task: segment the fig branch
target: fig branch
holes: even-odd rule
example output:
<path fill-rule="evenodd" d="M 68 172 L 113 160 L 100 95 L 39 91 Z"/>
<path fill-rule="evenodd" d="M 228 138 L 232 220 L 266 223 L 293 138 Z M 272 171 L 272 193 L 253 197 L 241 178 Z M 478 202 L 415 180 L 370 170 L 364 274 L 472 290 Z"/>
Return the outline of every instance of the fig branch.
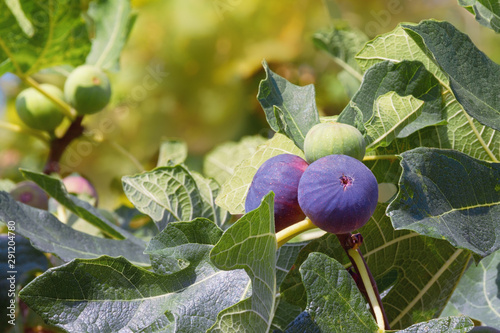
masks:
<path fill-rule="evenodd" d="M 43 171 L 45 174 L 58 173 L 60 170 L 60 166 L 59 162 L 65 150 L 73 140 L 77 138 L 83 134 L 84 128 L 82 124 L 83 116 L 78 116 L 71 124 L 63 136 L 59 138 L 54 138 L 50 143 L 50 149 L 48 158 Z"/>

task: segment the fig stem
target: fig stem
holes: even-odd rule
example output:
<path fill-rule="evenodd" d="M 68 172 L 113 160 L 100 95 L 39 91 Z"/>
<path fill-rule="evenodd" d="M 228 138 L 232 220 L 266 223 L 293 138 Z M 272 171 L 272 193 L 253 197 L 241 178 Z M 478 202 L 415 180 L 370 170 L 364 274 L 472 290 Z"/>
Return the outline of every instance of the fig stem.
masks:
<path fill-rule="evenodd" d="M 385 332 L 386 322 L 383 307 L 377 292 L 375 290 L 374 286 L 372 282 L 371 274 L 368 273 L 368 269 L 366 263 L 359 250 L 360 249 L 351 249 L 353 248 L 347 250 L 348 254 L 353 260 L 357 270 L 360 276 L 364 286 L 373 311 L 374 313 L 375 319 L 379 328 L 377 332 Z"/>
<path fill-rule="evenodd" d="M 76 111 L 72 109 L 70 105 L 64 101 L 53 95 L 49 93 L 42 88 L 39 83 L 29 76 L 20 76 L 21 79 L 26 83 L 41 93 L 48 98 L 59 107 L 63 114 L 71 120 L 73 121 L 76 117 Z"/>
<path fill-rule="evenodd" d="M 45 174 L 58 173 L 61 171 L 59 162 L 65 150 L 73 140 L 79 137 L 83 134 L 84 128 L 82 124 L 83 116 L 78 116 L 71 124 L 68 128 L 63 136 L 59 138 L 54 138 L 50 143 L 50 149 L 48 158 L 43 171 Z"/>
<path fill-rule="evenodd" d="M 384 160 L 382 159 L 391 160 L 397 160 L 399 156 L 395 155 L 369 155 L 363 157 L 363 161 L 367 161 Z"/>
<path fill-rule="evenodd" d="M 276 233 L 276 236 L 278 244 L 278 248 L 287 243 L 291 239 L 304 232 L 312 229 L 317 228 L 311 221 L 308 217 L 304 220 L 296 223 Z"/>
<path fill-rule="evenodd" d="M 0 121 L 0 128 L 6 129 L 16 133 L 26 134 L 37 138 L 43 142 L 47 145 L 48 145 L 50 140 L 49 136 L 45 132 L 23 127 L 16 124 L 13 124 L 8 122 Z"/>

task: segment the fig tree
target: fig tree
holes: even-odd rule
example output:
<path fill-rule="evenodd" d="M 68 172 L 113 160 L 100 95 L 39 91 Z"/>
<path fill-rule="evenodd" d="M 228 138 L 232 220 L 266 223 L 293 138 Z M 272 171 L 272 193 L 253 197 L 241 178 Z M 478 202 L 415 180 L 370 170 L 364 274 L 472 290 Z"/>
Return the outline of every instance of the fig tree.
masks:
<path fill-rule="evenodd" d="M 16 99 L 16 110 L 21 120 L 31 128 L 46 131 L 52 131 L 61 123 L 64 117 L 63 113 L 59 110 L 58 106 L 47 97 L 34 88 L 28 88 L 19 93 Z M 60 99 L 64 99 L 62 91 L 56 86 L 49 84 L 41 84 L 40 87 L 52 95 Z"/>
<path fill-rule="evenodd" d="M 103 109 L 109 102 L 111 95 L 111 88 L 109 80 L 107 76 L 100 68 L 89 65 L 82 65 L 73 70 L 66 80 L 64 87 L 64 94 L 67 100 L 77 111 L 80 115 L 91 114 L 95 113 Z"/>
<path fill-rule="evenodd" d="M 248 192 L 245 203 L 245 208 L 246 212 L 256 209 L 260 204 L 263 197 L 271 191 L 275 193 L 274 202 L 274 210 L 275 228 L 276 232 L 304 219 L 306 217 L 299 206 L 297 198 L 297 191 L 300 178 L 308 166 L 307 162 L 298 156 L 290 154 L 280 154 L 269 159 L 261 165 L 254 177 Z"/>
<path fill-rule="evenodd" d="M 32 181 L 22 181 L 15 186 L 10 192 L 10 194 L 15 200 L 36 208 L 47 210 L 48 208 L 48 202 L 49 198 L 45 191 Z"/>
<path fill-rule="evenodd" d="M 97 192 L 94 186 L 90 182 L 90 181 L 83 177 L 78 175 L 71 175 L 66 177 L 62 180 L 68 192 L 69 193 L 77 195 L 83 195 L 90 198 L 94 198 L 97 202 L 98 197 Z"/>
<path fill-rule="evenodd" d="M 312 163 L 322 157 L 330 155 L 339 154 L 347 155 L 355 158 L 361 161 L 365 154 L 365 141 L 360 131 L 356 128 L 350 125 L 336 122 L 319 123 L 312 127 L 306 135 L 304 143 L 304 151 L 307 162 Z"/>
<path fill-rule="evenodd" d="M 336 234 L 343 234 L 351 232 L 363 226 L 369 219 L 377 206 L 378 192 L 378 185 L 375 176 L 363 163 L 352 157 L 344 155 L 330 155 L 321 158 L 309 165 L 300 180 L 298 190 L 298 201 L 302 210 L 316 226 L 328 232 Z"/>

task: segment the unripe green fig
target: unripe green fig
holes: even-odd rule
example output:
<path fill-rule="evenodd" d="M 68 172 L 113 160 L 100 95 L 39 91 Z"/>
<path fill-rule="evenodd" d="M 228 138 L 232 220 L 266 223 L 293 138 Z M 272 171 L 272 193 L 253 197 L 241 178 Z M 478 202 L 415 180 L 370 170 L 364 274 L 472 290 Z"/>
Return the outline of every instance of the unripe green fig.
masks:
<path fill-rule="evenodd" d="M 100 68 L 89 65 L 82 65 L 73 70 L 66 80 L 64 87 L 64 94 L 67 100 L 76 110 L 80 115 L 93 114 L 103 109 L 109 102 L 111 95 L 111 88 L 109 80 L 107 76 Z"/>
<path fill-rule="evenodd" d="M 364 157 L 366 148 L 364 139 L 360 131 L 356 128 L 350 125 L 336 122 L 329 122 L 325 123 L 321 123 L 314 126 L 309 130 L 305 138 L 304 147 L 304 151 L 307 163 L 311 163 L 325 156 L 340 154 L 353 157 L 361 161 Z"/>
<path fill-rule="evenodd" d="M 27 88 L 18 95 L 16 99 L 16 110 L 20 118 L 25 124 L 34 129 L 46 131 L 52 131 L 61 123 L 64 117 L 63 113 L 59 110 L 58 106 L 47 97 L 34 88 Z M 62 100 L 64 99 L 63 92 L 56 86 L 49 84 L 41 84 L 40 87 L 52 95 Z"/>
<path fill-rule="evenodd" d="M 15 186 L 10 192 L 10 194 L 15 200 L 36 208 L 47 210 L 48 208 L 48 202 L 49 198 L 45 191 L 32 181 L 22 181 Z"/>

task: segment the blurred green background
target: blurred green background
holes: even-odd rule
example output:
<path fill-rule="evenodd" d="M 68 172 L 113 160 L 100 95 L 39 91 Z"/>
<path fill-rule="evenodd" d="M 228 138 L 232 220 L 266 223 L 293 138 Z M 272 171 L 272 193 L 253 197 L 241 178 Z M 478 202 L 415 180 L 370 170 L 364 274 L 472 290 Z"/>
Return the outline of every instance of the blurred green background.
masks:
<path fill-rule="evenodd" d="M 327 31 L 334 19 L 343 19 L 372 38 L 378 34 L 390 31 L 400 22 L 416 22 L 428 18 L 447 20 L 469 35 L 475 44 L 496 62 L 500 62 L 500 37 L 477 23 L 472 15 L 458 5 L 457 0 L 413 1 L 394 0 L 386 1 L 327 1 L 201 0 L 181 0 L 159 1 L 137 0 L 132 2 L 138 16 L 121 59 L 121 71 L 110 74 L 113 88 L 113 101 L 106 110 L 86 118 L 85 124 L 91 133 L 103 141 L 97 142 L 82 138 L 72 143 L 62 160 L 66 172 L 75 171 L 89 178 L 97 186 L 101 207 L 113 208 L 125 200 L 121 193 L 121 176 L 155 168 L 159 144 L 164 138 L 180 138 L 188 143 L 190 157 L 187 163 L 193 169 L 201 171 L 204 155 L 220 143 L 253 134 L 270 135 L 262 110 L 256 99 L 259 81 L 264 78 L 261 62 L 265 58 L 274 71 L 298 85 L 315 84 L 318 107 L 323 116 L 338 114 L 350 99 L 336 75 L 341 69 L 326 54 L 314 48 L 311 37 L 317 31 Z M 34 138 L 0 129 L 0 178 L 21 179 L 18 167 L 41 171 L 49 149 Z M 23 87 L 14 76 L 6 75 L 0 81 L 0 119 L 21 125 L 14 109 L 15 97 Z M 62 86 L 65 78 L 51 74 L 40 74 L 35 78 Z"/>

